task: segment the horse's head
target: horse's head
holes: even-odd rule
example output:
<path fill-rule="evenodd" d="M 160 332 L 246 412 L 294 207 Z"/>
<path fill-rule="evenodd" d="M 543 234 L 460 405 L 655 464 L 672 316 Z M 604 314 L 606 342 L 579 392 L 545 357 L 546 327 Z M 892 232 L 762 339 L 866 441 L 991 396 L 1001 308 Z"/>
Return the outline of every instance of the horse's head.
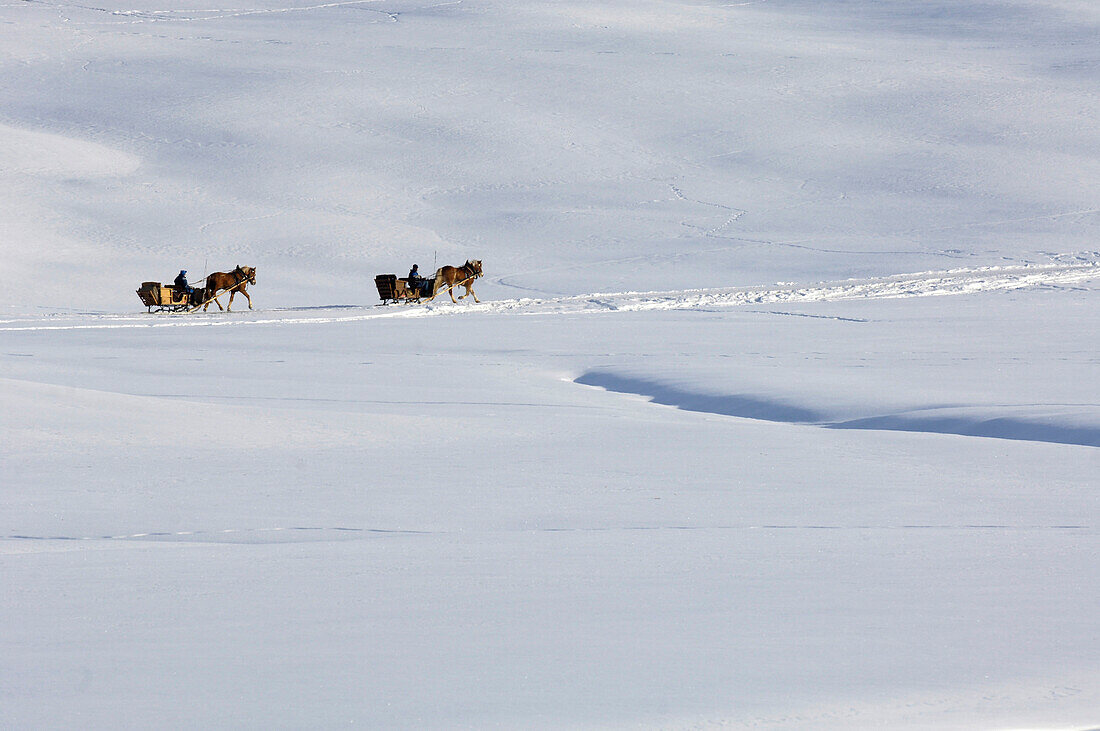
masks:
<path fill-rule="evenodd" d="M 256 283 L 255 269 L 254 267 L 242 266 L 238 265 L 235 271 L 239 273 L 242 279 L 253 285 Z"/>
<path fill-rule="evenodd" d="M 481 260 L 467 260 L 466 267 L 468 267 L 475 277 L 479 277 L 482 276 L 482 264 Z"/>

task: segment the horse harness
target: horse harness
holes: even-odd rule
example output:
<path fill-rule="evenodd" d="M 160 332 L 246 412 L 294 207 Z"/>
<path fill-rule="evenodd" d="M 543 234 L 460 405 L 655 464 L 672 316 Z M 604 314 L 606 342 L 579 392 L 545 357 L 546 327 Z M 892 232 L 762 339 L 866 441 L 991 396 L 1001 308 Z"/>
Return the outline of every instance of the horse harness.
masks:
<path fill-rule="evenodd" d="M 483 275 L 479 272 L 477 272 L 471 264 L 467 263 L 460 268 L 469 275 L 463 280 L 454 284 L 453 286 L 461 286 Z"/>

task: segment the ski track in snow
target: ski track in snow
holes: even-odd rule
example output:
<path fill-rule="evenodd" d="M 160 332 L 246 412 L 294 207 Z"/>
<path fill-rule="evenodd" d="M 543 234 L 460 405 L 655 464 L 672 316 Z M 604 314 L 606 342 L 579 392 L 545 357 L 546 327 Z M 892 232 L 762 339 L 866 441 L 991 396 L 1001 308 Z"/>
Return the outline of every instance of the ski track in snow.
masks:
<path fill-rule="evenodd" d="M 0 541 L 17 542 L 86 542 L 109 541 L 183 543 L 237 543 L 241 544 L 282 543 L 360 539 L 372 535 L 432 536 L 450 534 L 454 531 L 370 528 L 364 527 L 294 527 L 245 528 L 181 531 L 153 531 L 111 535 L 85 535 L 75 536 L 15 534 L 0 536 Z M 637 525 L 594 527 L 554 527 L 506 529 L 502 532 L 540 533 L 626 532 L 645 531 L 990 531 L 1015 532 L 1052 531 L 1092 531 L 1092 526 L 1085 524 L 908 524 L 886 525 L 861 524 L 855 525 L 823 524 L 745 524 L 741 525 Z"/>
<path fill-rule="evenodd" d="M 337 537 L 348 537 L 367 534 L 406 534 L 411 535 L 431 533 L 427 531 L 355 527 L 314 527 L 295 526 L 291 527 L 251 528 L 232 528 L 213 530 L 165 531 L 154 531 L 112 535 L 91 535 L 73 536 L 16 534 L 4 536 L 0 539 L 11 541 L 135 541 L 260 543 L 281 542 L 298 542 L 312 540 L 333 540 Z M 271 534 L 284 534 L 278 537 Z"/>
<path fill-rule="evenodd" d="M 114 24 L 137 24 L 151 22 L 194 22 L 227 19 L 256 15 L 303 13 L 325 10 L 351 8 L 377 3 L 382 0 L 347 0 L 297 7 L 251 8 L 169 9 L 152 10 L 138 9 L 112 9 L 95 6 L 64 2 L 51 2 L 47 0 L 25 0 L 25 2 L 56 8 L 60 11 L 80 10 L 100 13 L 126 19 L 99 25 Z M 377 11 L 392 17 L 391 20 L 396 21 L 395 14 L 384 11 Z"/>
<path fill-rule="evenodd" d="M 69 313 L 1 320 L 0 332 L 56 330 L 318 324 L 349 322 L 396 317 L 421 317 L 462 314 L 566 315 L 618 312 L 692 310 L 700 311 L 754 305 L 959 295 L 1006 290 L 1074 285 L 1100 278 L 1100 251 L 1078 256 L 1079 263 L 954 269 L 805 285 L 779 284 L 772 288 L 754 287 L 704 289 L 658 292 L 607 292 L 549 298 L 523 298 L 468 304 L 434 303 L 418 306 L 372 306 L 338 305 L 181 316 L 168 314 L 158 318 L 143 312 L 130 315 L 92 313 L 80 314 Z M 333 309 L 357 313 L 335 316 L 303 315 L 308 312 L 322 313 Z M 445 292 L 437 296 L 447 300 Z"/>

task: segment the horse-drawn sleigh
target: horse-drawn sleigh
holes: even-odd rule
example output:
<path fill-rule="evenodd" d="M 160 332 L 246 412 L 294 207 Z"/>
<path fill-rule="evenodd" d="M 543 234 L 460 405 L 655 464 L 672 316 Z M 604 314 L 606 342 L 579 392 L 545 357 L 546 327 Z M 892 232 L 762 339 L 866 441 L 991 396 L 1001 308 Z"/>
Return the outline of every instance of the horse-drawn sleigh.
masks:
<path fill-rule="evenodd" d="M 383 274 L 375 277 L 375 282 L 382 305 L 393 303 L 415 303 L 432 301 L 440 291 L 445 289 L 450 295 L 453 302 L 457 303 L 452 289 L 457 286 L 465 286 L 466 294 L 460 295 L 459 299 L 472 295 L 475 302 L 479 302 L 473 290 L 473 281 L 482 276 L 482 265 L 480 260 L 468 260 L 465 264 L 459 267 L 445 266 L 440 268 L 433 277 L 421 279 L 417 281 L 409 278 L 399 278 L 393 274 Z"/>
<path fill-rule="evenodd" d="M 239 291 L 248 301 L 250 310 L 252 305 L 246 286 L 256 282 L 255 268 L 239 265 L 230 272 L 216 272 L 207 276 L 204 287 L 184 289 L 173 284 L 163 284 L 159 282 L 143 282 L 137 293 L 150 312 L 194 312 L 201 307 L 205 311 L 213 301 L 222 310 L 229 311 L 235 294 Z M 225 309 L 218 298 L 226 292 L 231 294 Z"/>

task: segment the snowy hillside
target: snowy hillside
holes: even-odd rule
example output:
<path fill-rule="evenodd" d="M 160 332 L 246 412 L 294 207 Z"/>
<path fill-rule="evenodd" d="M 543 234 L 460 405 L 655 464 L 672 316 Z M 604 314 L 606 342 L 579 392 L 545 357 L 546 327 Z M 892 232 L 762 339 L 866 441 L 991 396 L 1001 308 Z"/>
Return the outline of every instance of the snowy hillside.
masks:
<path fill-rule="evenodd" d="M 1100 7 L 1082 0 L 909 0 L 249 1 L 237 5 L 0 0 L 0 606 L 0 726 L 17 728 L 424 727 L 1088 728 L 1100 725 L 1100 532 Z M 230 313 L 148 314 L 134 293 L 141 282 L 233 269 L 256 266 L 257 282 Z M 377 307 L 374 275 L 458 263 L 483 259 L 476 302 Z"/>

